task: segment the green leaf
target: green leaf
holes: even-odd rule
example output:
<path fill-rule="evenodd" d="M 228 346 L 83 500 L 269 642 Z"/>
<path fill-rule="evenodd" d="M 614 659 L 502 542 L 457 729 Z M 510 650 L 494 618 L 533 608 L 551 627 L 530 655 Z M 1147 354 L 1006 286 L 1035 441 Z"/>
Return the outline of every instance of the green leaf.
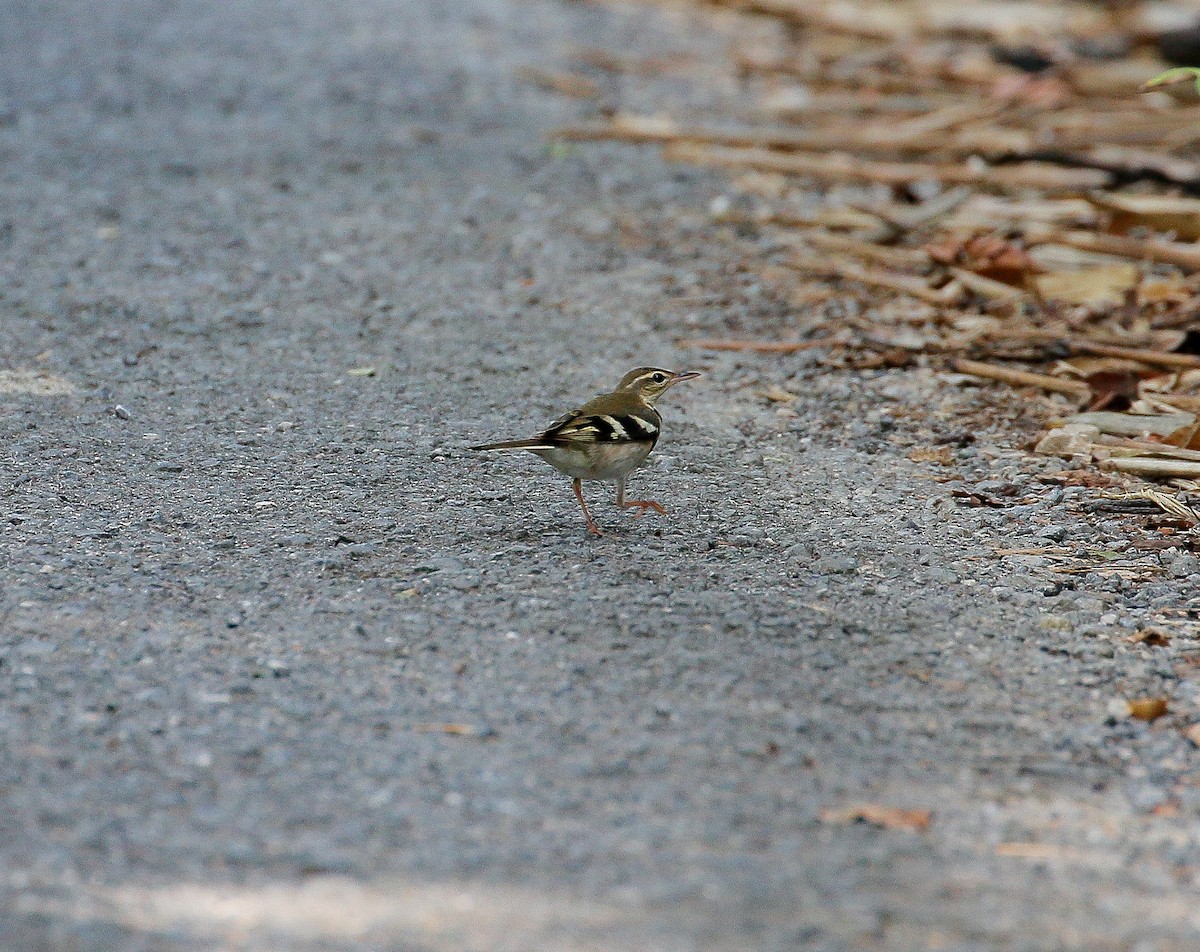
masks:
<path fill-rule="evenodd" d="M 1178 67 L 1170 69 L 1147 81 L 1141 86 L 1141 91 L 1146 92 L 1164 86 L 1171 85 L 1190 80 L 1194 81 L 1198 93 L 1200 93 L 1200 68 L 1194 67 Z"/>

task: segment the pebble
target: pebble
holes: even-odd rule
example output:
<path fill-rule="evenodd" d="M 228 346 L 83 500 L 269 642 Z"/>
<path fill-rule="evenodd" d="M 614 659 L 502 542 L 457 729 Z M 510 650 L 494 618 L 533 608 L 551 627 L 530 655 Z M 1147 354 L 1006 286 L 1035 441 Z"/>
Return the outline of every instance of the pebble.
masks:
<path fill-rule="evenodd" d="M 823 556 L 816 561 L 813 567 L 817 572 L 824 574 L 846 574 L 854 572 L 858 569 L 859 565 L 858 561 L 848 556 Z"/>

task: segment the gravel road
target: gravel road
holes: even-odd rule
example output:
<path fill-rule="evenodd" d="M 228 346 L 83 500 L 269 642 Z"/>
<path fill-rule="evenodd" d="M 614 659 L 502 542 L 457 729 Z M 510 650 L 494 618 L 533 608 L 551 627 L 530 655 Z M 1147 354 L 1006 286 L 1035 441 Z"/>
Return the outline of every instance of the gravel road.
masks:
<path fill-rule="evenodd" d="M 730 22 L 664 9 L 523 0 L 321 3 L 310 0 L 130 0 L 108 4 L 16 1 L 0 6 L 0 566 L 0 948 L 14 952 L 461 950 L 1192 950 L 1200 944 L 1196 751 L 1182 731 L 1200 712 L 1185 627 L 1163 648 L 1126 639 L 1136 629 L 1190 617 L 1200 570 L 1190 553 L 1167 548 L 1153 579 L 1056 572 L 1055 552 L 1105 550 L 1141 530 L 1129 517 L 1091 511 L 1088 490 L 1052 476 L 1065 464 L 1023 453 L 1029 425 L 1011 399 L 930 372 L 829 373 L 809 354 L 758 358 L 677 351 L 678 336 L 711 332 L 780 333 L 786 317 L 736 265 L 745 237 L 717 241 L 703 214 L 721 181 L 621 146 L 548 149 L 544 132 L 585 109 L 519 79 L 522 64 L 561 65 L 571 45 L 702 56 L 725 45 Z M 566 480 L 534 458 L 474 456 L 467 445 L 526 434 L 645 363 L 707 372 L 664 400 L 665 439 L 630 489 L 666 503 L 669 515 L 633 519 L 590 490 L 605 538 L 588 537 Z M 1170 714 L 1151 724 L 1125 717 L 1122 698 L 1169 696 Z M 914 447 L 942 447 L 948 466 L 909 461 Z M 618 76 L 607 78 L 614 103 L 642 95 Z M 883 823 L 844 822 L 866 803 Z"/>

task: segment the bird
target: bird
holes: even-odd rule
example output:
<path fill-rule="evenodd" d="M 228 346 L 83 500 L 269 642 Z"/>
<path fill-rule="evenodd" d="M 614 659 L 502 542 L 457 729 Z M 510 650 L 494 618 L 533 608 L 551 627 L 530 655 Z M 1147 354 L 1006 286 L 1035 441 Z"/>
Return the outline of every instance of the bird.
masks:
<path fill-rule="evenodd" d="M 653 500 L 625 498 L 626 478 L 642 465 L 656 445 L 661 432 L 662 419 L 655 407 L 657 400 L 676 384 L 703 376 L 697 371 L 677 372 L 655 367 L 640 367 L 626 373 L 612 392 L 601 395 L 556 420 L 540 435 L 530 438 L 491 443 L 470 447 L 474 451 L 504 451 L 517 450 L 531 452 L 573 479 L 574 493 L 582 509 L 588 530 L 593 535 L 603 535 L 590 514 L 581 489 L 583 480 L 616 481 L 616 505 L 625 509 L 636 508 L 639 516 L 650 510 L 665 515 L 665 508 Z"/>

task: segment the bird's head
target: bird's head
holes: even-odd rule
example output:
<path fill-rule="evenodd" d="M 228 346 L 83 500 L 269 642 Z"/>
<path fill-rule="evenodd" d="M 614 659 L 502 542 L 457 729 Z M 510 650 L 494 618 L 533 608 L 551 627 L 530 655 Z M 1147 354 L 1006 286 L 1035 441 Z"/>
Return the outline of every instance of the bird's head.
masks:
<path fill-rule="evenodd" d="M 635 393 L 651 405 L 675 384 L 700 377 L 700 373 L 695 371 L 683 372 L 675 372 L 659 368 L 643 367 L 631 371 L 624 376 L 617 387 L 618 391 Z"/>

